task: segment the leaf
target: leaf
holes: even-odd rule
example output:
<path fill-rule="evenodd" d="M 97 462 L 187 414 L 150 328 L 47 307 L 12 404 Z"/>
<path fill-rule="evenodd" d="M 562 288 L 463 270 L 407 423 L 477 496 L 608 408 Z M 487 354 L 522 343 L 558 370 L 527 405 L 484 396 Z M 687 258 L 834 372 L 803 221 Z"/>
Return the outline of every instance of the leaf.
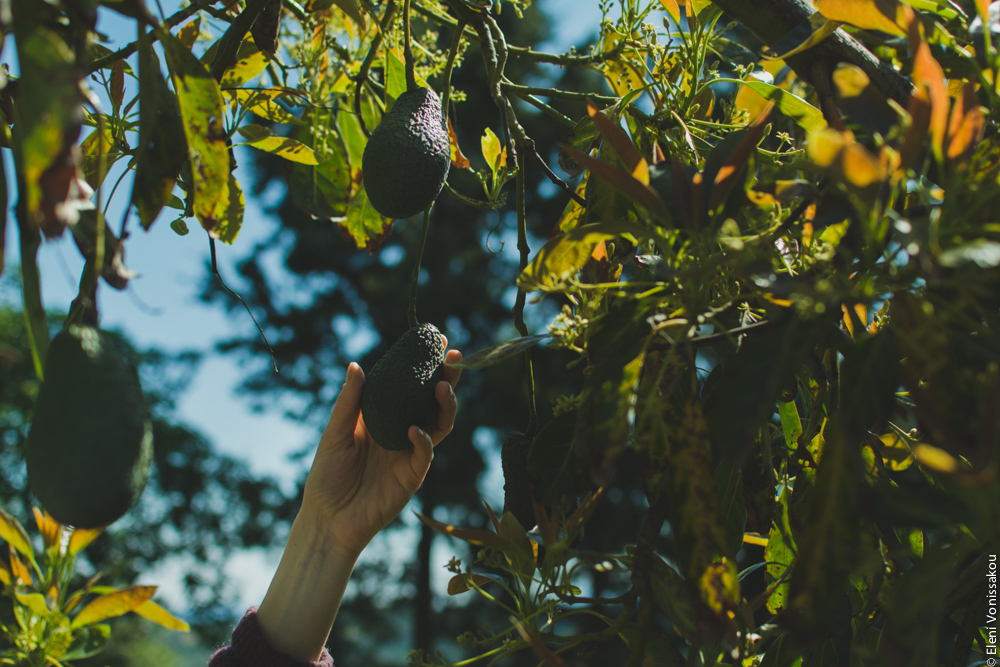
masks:
<path fill-rule="evenodd" d="M 265 89 L 237 89 L 224 91 L 229 95 L 235 96 L 239 103 L 259 117 L 278 123 L 297 125 L 302 125 L 303 121 L 290 113 L 282 106 L 277 103 L 277 99 L 290 95 L 289 89 L 281 88 L 269 88 Z"/>
<path fill-rule="evenodd" d="M 786 608 L 791 568 L 795 558 L 795 545 L 789 521 L 789 505 L 792 493 L 787 487 L 783 487 L 777 503 L 781 517 L 772 523 L 764 555 L 766 566 L 766 581 L 768 588 L 780 580 L 782 582 L 774 587 L 766 602 L 767 609 L 772 613 L 778 613 Z"/>
<path fill-rule="evenodd" d="M 254 124 L 249 124 L 238 129 L 239 133 L 247 139 L 246 145 L 271 153 L 290 161 L 308 165 L 320 164 L 311 148 L 296 140 L 288 137 L 273 136 L 267 128 Z"/>
<path fill-rule="evenodd" d="M 602 137 L 609 144 L 624 166 L 635 178 L 645 185 L 649 185 L 648 169 L 646 162 L 624 130 L 607 116 L 590 103 L 588 103 L 588 114 L 593 120 Z M 641 174 L 645 174 L 645 178 L 642 178 Z"/>
<path fill-rule="evenodd" d="M 136 151 L 136 172 L 131 202 L 136 205 L 141 225 L 148 231 L 170 197 L 178 176 L 187 158 L 186 142 L 184 138 L 184 126 L 177 108 L 177 99 L 170 91 L 162 75 L 159 61 L 152 47 L 151 38 L 140 28 L 138 53 L 139 65 L 139 95 L 140 111 L 139 141 Z"/>
<path fill-rule="evenodd" d="M 783 60 L 803 52 L 825 40 L 828 36 L 834 33 L 842 22 L 828 19 L 819 12 L 814 12 L 796 26 L 777 42 L 770 46 L 770 51 L 776 54 L 775 59 Z"/>
<path fill-rule="evenodd" d="M 364 249 L 370 252 L 378 248 L 391 229 L 392 221 L 379 214 L 370 203 L 366 192 L 363 187 L 351 199 L 347 209 L 345 220 L 341 223 L 353 239 L 359 249 Z"/>
<path fill-rule="evenodd" d="M 108 624 L 97 624 L 85 628 L 81 628 L 73 633 L 74 639 L 62 659 L 66 661 L 71 660 L 81 660 L 95 655 L 103 651 L 110 639 L 111 629 Z"/>
<path fill-rule="evenodd" d="M 945 75 L 941 66 L 931 53 L 930 46 L 921 37 L 921 23 L 910 11 L 912 18 L 909 22 L 909 42 L 913 57 L 913 61 L 911 77 L 916 90 L 911 99 L 910 111 L 914 119 L 914 125 L 924 126 L 918 119 L 926 119 L 926 130 L 930 133 L 932 151 L 939 163 L 943 161 L 944 141 L 947 130 L 950 101 L 945 82 Z M 908 132 L 906 139 L 907 144 L 911 144 L 911 136 Z M 912 151 L 917 146 L 911 146 Z"/>
<path fill-rule="evenodd" d="M 104 528 L 88 529 L 74 528 L 71 533 L 67 551 L 71 555 L 77 554 L 88 546 L 92 542 L 103 532 Z"/>
<path fill-rule="evenodd" d="M 402 59 L 394 53 L 392 49 L 387 49 L 385 57 L 385 91 L 386 113 L 391 109 L 391 105 L 401 94 L 407 90 L 407 85 L 405 71 L 405 67 Z"/>
<path fill-rule="evenodd" d="M 506 149 L 501 144 L 500 140 L 489 127 L 486 127 L 481 142 L 481 151 L 484 158 L 492 173 L 495 182 L 497 174 L 506 163 Z"/>
<path fill-rule="evenodd" d="M 482 349 L 462 358 L 458 363 L 447 364 L 454 368 L 473 369 L 490 367 L 518 355 L 542 341 L 550 337 L 550 334 L 536 334 L 538 335 L 525 336 L 509 340 L 491 347 Z"/>
<path fill-rule="evenodd" d="M 663 222 L 670 221 L 670 215 L 662 199 L 650 186 L 639 181 L 634 175 L 601 160 L 587 155 L 563 144 L 562 149 L 565 153 L 620 192 L 645 208 L 658 219 Z"/>
<path fill-rule="evenodd" d="M 157 586 L 131 586 L 109 594 L 102 595 L 89 603 L 73 618 L 70 628 L 75 629 L 95 624 L 105 619 L 119 616 L 134 610 L 152 597 L 157 589 Z"/>
<path fill-rule="evenodd" d="M 491 548 L 503 552 L 516 548 L 512 543 L 495 533 L 489 531 L 473 529 L 464 529 L 437 521 L 418 512 L 413 513 L 425 524 L 444 534 L 463 540 L 473 545 Z"/>
<path fill-rule="evenodd" d="M 306 10 L 310 12 L 320 11 L 328 8 L 335 4 L 349 17 L 363 28 L 366 26 L 365 18 L 358 6 L 356 0 L 309 0 L 306 6 Z"/>
<path fill-rule="evenodd" d="M 48 607 L 45 600 L 45 596 L 40 593 L 28 593 L 26 594 L 15 591 L 15 597 L 18 603 L 30 610 L 34 614 L 43 618 L 47 618 L 53 612 Z"/>
<path fill-rule="evenodd" d="M 727 197 L 736 184 L 737 178 L 743 167 L 747 165 L 755 154 L 766 127 L 765 121 L 769 115 L 769 107 L 766 107 L 732 149 L 714 175 L 710 172 L 707 162 L 704 176 L 712 178 L 712 184 L 709 197 L 708 206 L 709 212 L 714 212 L 725 202 Z"/>
<path fill-rule="evenodd" d="M 471 164 L 467 158 L 462 152 L 458 144 L 457 136 L 454 129 L 450 116 L 447 119 L 449 137 L 451 160 L 452 167 L 456 168 L 465 169 L 472 171 Z"/>
<path fill-rule="evenodd" d="M 227 199 L 228 205 L 223 217 L 212 231 L 212 235 L 224 243 L 231 245 L 235 242 L 242 225 L 244 214 L 244 198 L 242 190 L 234 174 L 230 174 L 229 178 Z"/>
<path fill-rule="evenodd" d="M 176 234 L 180 236 L 184 236 L 189 233 L 189 229 L 186 223 L 183 218 L 178 218 L 170 223 L 170 227 Z"/>
<path fill-rule="evenodd" d="M 282 0 L 270 0 L 265 6 L 261 13 L 254 22 L 250 30 L 254 44 L 262 51 L 272 54 L 275 52 L 282 8 Z"/>
<path fill-rule="evenodd" d="M 697 604 L 690 588 L 680 574 L 664 561 L 661 557 L 654 553 L 649 560 L 649 582 L 653 598 L 664 615 L 681 636 L 687 639 L 693 638 L 697 631 Z"/>
<path fill-rule="evenodd" d="M 601 136 L 593 117 L 588 114 L 576 123 L 562 144 L 584 153 L 588 153 L 596 144 Z M 557 158 L 560 168 L 572 177 L 576 177 L 584 171 L 584 167 L 570 157 L 561 147 Z"/>
<path fill-rule="evenodd" d="M 887 136 L 899 119 L 898 115 L 881 91 L 872 84 L 867 74 L 855 65 L 842 63 L 834 72 L 832 77 L 837 103 L 845 115 L 868 128 L 878 132 L 883 136 Z"/>
<path fill-rule="evenodd" d="M 178 631 L 189 632 L 190 628 L 189 624 L 173 615 L 165 609 L 151 600 L 147 600 L 132 610 L 136 614 L 156 623 L 168 629 Z"/>
<path fill-rule="evenodd" d="M 814 8 L 828 18 L 865 29 L 877 30 L 902 37 L 906 33 L 903 27 L 908 23 L 903 12 L 905 6 L 900 4 L 897 0 L 814 0 Z"/>
<path fill-rule="evenodd" d="M 309 165 L 293 164 L 288 173 L 287 185 L 292 201 L 311 215 L 318 218 L 342 218 L 346 215 L 348 203 L 351 199 L 351 177 L 345 156 L 341 151 L 337 151 L 328 159 L 318 165 Z"/>
<path fill-rule="evenodd" d="M 517 279 L 518 287 L 526 291 L 540 290 L 545 291 L 558 289 L 572 276 L 585 265 L 598 242 L 613 238 L 613 234 L 603 231 L 603 227 L 599 224 L 584 225 L 552 239 L 542 247 Z"/>
<path fill-rule="evenodd" d="M 120 110 L 124 94 L 124 65 L 122 60 L 118 60 L 113 63 L 111 67 L 111 75 L 109 83 L 109 96 L 116 114 Z"/>
<path fill-rule="evenodd" d="M 0 538 L 7 542 L 12 548 L 28 558 L 31 562 L 35 562 L 34 552 L 27 534 L 25 530 L 19 522 L 12 516 L 0 508 Z"/>
<path fill-rule="evenodd" d="M 57 522 L 46 512 L 44 512 L 36 507 L 32 507 L 37 527 L 43 539 L 43 544 L 46 549 L 60 545 L 63 529 L 62 525 Z"/>
<path fill-rule="evenodd" d="M 677 0 L 660 0 L 660 4 L 662 5 L 664 10 L 669 15 L 675 26 L 680 26 L 680 9 Z"/>
<path fill-rule="evenodd" d="M 67 198 L 45 190 L 55 185 L 45 182 L 53 176 L 51 169 L 75 168 L 70 150 L 79 135 L 82 120 L 81 95 L 73 53 L 64 41 L 55 33 L 26 19 L 14 21 L 18 59 L 21 76 L 18 82 L 18 94 L 14 109 L 14 124 L 21 139 L 16 144 L 17 169 L 22 176 L 27 212 L 49 239 L 59 236 L 70 220 L 52 211 L 43 210 L 43 199 L 50 197 L 49 207 Z M 60 174 L 60 179 L 67 186 L 71 180 Z"/>
<path fill-rule="evenodd" d="M 29 586 L 33 584 L 31 572 L 28 568 L 17 555 L 17 551 L 12 546 L 8 545 L 10 568 L 11 574 L 14 580 L 15 585 L 25 585 Z"/>
<path fill-rule="evenodd" d="M 99 187 L 108 174 L 111 167 L 123 154 L 116 146 L 114 142 L 114 137 L 109 123 L 110 117 L 103 114 L 101 123 L 80 144 L 81 154 L 80 167 L 84 177 L 91 188 L 95 190 Z M 101 173 L 101 167 L 102 151 L 103 153 L 103 173 Z"/>
<path fill-rule="evenodd" d="M 218 86 L 222 89 L 228 89 L 240 87 L 256 77 L 266 68 L 268 57 L 251 41 L 247 40 L 242 43 L 237 55 L 237 62 L 226 70 Z"/>
<path fill-rule="evenodd" d="M 779 110 L 807 131 L 817 131 L 826 127 L 826 122 L 821 111 L 801 98 L 779 87 L 754 79 L 719 79 L 720 82 L 736 83 L 750 88 L 768 100 L 773 101 Z"/>
<path fill-rule="evenodd" d="M 190 51 L 200 35 L 201 19 L 201 15 L 199 14 L 189 22 L 182 27 L 178 33 L 178 38 L 183 45 Z M 142 47 L 139 50 L 141 54 Z"/>
<path fill-rule="evenodd" d="M 216 226 L 224 221 L 230 209 L 229 190 L 230 163 L 225 131 L 223 126 L 224 108 L 221 93 L 217 83 L 204 66 L 179 40 L 167 31 L 159 30 L 159 35 L 173 79 L 192 166 L 194 214 L 206 231 L 212 232 Z"/>
<path fill-rule="evenodd" d="M 109 286 L 119 290 L 125 289 L 132 278 L 137 275 L 124 264 L 124 245 L 113 232 L 107 222 L 103 222 L 104 228 L 104 261 L 102 268 L 101 276 Z M 81 212 L 78 223 L 72 227 L 73 239 L 82 256 L 88 260 L 92 260 L 95 256 L 97 240 L 97 217 L 95 209 Z"/>
<path fill-rule="evenodd" d="M 503 579 L 497 575 L 490 574 L 470 573 L 459 573 L 451 578 L 448 583 L 447 590 L 448 594 L 452 596 L 460 594 L 473 589 L 474 586 L 481 587 L 488 583 L 503 583 Z"/>

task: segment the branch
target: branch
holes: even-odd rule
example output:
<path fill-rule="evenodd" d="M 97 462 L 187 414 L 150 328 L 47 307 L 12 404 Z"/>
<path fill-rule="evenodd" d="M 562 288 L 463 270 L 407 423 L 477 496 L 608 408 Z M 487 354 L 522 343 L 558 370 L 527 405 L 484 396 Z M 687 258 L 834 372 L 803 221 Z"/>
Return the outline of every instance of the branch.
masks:
<path fill-rule="evenodd" d="M 909 80 L 904 77 L 887 64 L 881 61 L 862 44 L 843 30 L 839 28 L 835 33 L 813 48 L 787 59 L 789 65 L 797 75 L 820 90 L 828 88 L 830 81 L 816 81 L 815 65 L 820 64 L 818 70 L 825 72 L 824 77 L 828 77 L 837 63 L 844 62 L 854 64 L 862 70 L 882 93 L 906 108 L 914 89 Z M 814 12 L 813 8 L 804 0 L 712 0 L 714 4 L 746 27 L 768 46 L 772 46 L 801 23 L 807 21 Z"/>

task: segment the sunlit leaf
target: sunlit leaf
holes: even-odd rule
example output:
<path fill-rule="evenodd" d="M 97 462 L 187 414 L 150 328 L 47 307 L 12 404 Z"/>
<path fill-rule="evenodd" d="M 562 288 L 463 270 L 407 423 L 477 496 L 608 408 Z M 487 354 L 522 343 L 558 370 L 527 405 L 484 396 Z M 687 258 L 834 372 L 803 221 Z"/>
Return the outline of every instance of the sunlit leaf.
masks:
<path fill-rule="evenodd" d="M 217 225 L 222 224 L 230 210 L 229 191 L 230 162 L 224 127 L 224 107 L 218 84 L 205 67 L 175 36 L 163 30 L 158 30 L 159 35 L 173 79 L 192 166 L 194 214 L 206 231 L 212 232 Z"/>
<path fill-rule="evenodd" d="M 70 554 L 76 554 L 83 550 L 103 532 L 104 528 L 88 529 L 75 528 L 71 533 L 67 551 Z"/>
<path fill-rule="evenodd" d="M 200 35 L 201 21 L 201 15 L 199 14 L 183 26 L 178 32 L 178 38 L 182 44 L 190 50 L 194 45 Z"/>
<path fill-rule="evenodd" d="M 358 248 L 372 251 L 379 246 L 391 228 L 392 221 L 382 216 L 372 206 L 363 187 L 354 196 L 348 206 L 345 220 L 341 223 L 353 239 Z"/>
<path fill-rule="evenodd" d="M 588 103 L 588 113 L 604 140 L 608 142 L 627 170 L 638 180 L 645 185 L 648 185 L 648 165 L 624 130 L 592 104 Z"/>
<path fill-rule="evenodd" d="M 18 603 L 29 609 L 35 614 L 44 618 L 50 615 L 51 611 L 48 607 L 45 600 L 45 596 L 39 593 L 22 593 L 15 591 L 15 597 Z"/>
<path fill-rule="evenodd" d="M 123 154 L 119 148 L 115 145 L 113 133 L 109 124 L 110 117 L 103 115 L 103 121 L 80 143 L 81 155 L 80 168 L 89 186 L 95 190 L 99 187 L 109 172 L 111 167 Z"/>
<path fill-rule="evenodd" d="M 808 18 L 800 23 L 785 36 L 771 46 L 770 50 L 777 55 L 773 56 L 781 61 L 814 47 L 836 31 L 842 22 L 827 18 L 821 12 L 814 12 Z"/>
<path fill-rule="evenodd" d="M 662 5 L 664 10 L 669 15 L 675 26 L 680 26 L 680 11 L 679 6 L 676 0 L 660 0 L 660 4 Z"/>
<path fill-rule="evenodd" d="M 497 174 L 506 163 L 506 149 L 501 143 L 499 139 L 493 131 L 487 126 L 481 139 L 481 151 L 483 157 L 490 169 L 496 180 Z"/>
<path fill-rule="evenodd" d="M 248 110 L 260 117 L 278 123 L 298 125 L 304 124 L 302 120 L 292 114 L 277 102 L 278 98 L 290 96 L 290 89 L 280 88 L 267 88 L 265 89 L 239 89 L 224 91 L 229 95 L 234 95 L 239 102 Z"/>
<path fill-rule="evenodd" d="M 941 66 L 931 53 L 930 47 L 922 37 L 920 20 L 914 16 L 909 23 L 909 42 L 913 55 L 912 78 L 916 91 L 911 100 L 911 114 L 914 118 L 914 125 L 920 119 L 926 118 L 927 127 L 931 140 L 931 147 L 937 160 L 941 162 L 943 158 L 945 136 L 947 131 L 950 102 L 945 82 L 945 75 Z M 914 110 L 914 105 L 921 105 L 926 108 L 921 111 Z M 906 142 L 912 141 L 909 133 Z"/>
<path fill-rule="evenodd" d="M 471 170 L 471 164 L 467 158 L 462 152 L 458 144 L 457 136 L 454 130 L 450 115 L 447 120 L 449 136 L 450 151 L 452 167 Z"/>
<path fill-rule="evenodd" d="M 779 111 L 790 118 L 806 131 L 815 131 L 825 128 L 827 124 L 821 111 L 801 98 L 781 88 L 755 79 L 751 78 L 746 80 L 736 79 L 719 79 L 723 81 L 737 83 L 750 88 L 768 100 L 774 102 Z"/>
<path fill-rule="evenodd" d="M 248 41 L 243 44 L 237 55 L 238 59 L 236 63 L 227 70 L 219 83 L 219 87 L 223 89 L 239 87 L 258 76 L 265 68 L 268 61 L 267 55 L 253 45 L 253 42 Z M 245 45 L 251 45 L 252 49 L 244 49 Z"/>
<path fill-rule="evenodd" d="M 661 221 L 669 221 L 670 215 L 662 199 L 649 185 L 642 183 L 629 173 L 600 159 L 589 156 L 568 146 L 563 146 L 562 150 L 568 155 L 591 172 L 620 192 L 644 207 Z"/>
<path fill-rule="evenodd" d="M 33 562 L 35 559 L 34 552 L 27 534 L 25 530 L 19 522 L 11 515 L 0 509 L 0 538 L 7 542 L 10 546 Z"/>
<path fill-rule="evenodd" d="M 920 443 L 913 447 L 913 456 L 920 465 L 933 471 L 947 473 L 953 473 L 959 471 L 959 464 L 956 458 L 944 450 L 925 443 Z"/>
<path fill-rule="evenodd" d="M 905 27 L 908 23 L 908 17 L 903 10 L 909 10 L 911 16 L 913 11 L 896 0 L 814 0 L 814 8 L 828 18 L 861 28 L 876 30 L 899 36 L 906 35 Z"/>
<path fill-rule="evenodd" d="M 552 239 L 543 246 L 518 278 L 518 286 L 527 291 L 556 289 L 583 267 L 589 259 L 596 243 L 614 237 L 611 233 L 604 232 L 599 224 L 582 226 Z"/>
<path fill-rule="evenodd" d="M 80 610 L 72 620 L 71 628 L 75 629 L 95 624 L 105 619 L 118 616 L 134 610 L 152 597 L 157 589 L 157 586 L 131 586 L 112 593 L 102 595 L 89 603 Z"/>
<path fill-rule="evenodd" d="M 245 144 L 291 161 L 308 165 L 320 164 L 311 148 L 292 138 L 272 135 L 269 129 L 255 124 L 250 124 L 238 128 L 239 133 L 248 140 Z"/>
<path fill-rule="evenodd" d="M 43 539 L 45 549 L 60 545 L 63 527 L 46 512 L 34 506 L 32 509 L 38 529 Z"/>
<path fill-rule="evenodd" d="M 211 233 L 214 237 L 227 244 L 234 243 L 242 226 L 244 214 L 244 198 L 242 189 L 233 173 L 229 177 L 227 201 L 228 205 L 223 216 Z"/>
<path fill-rule="evenodd" d="M 190 631 L 190 627 L 188 623 L 174 616 L 165 609 L 151 600 L 147 600 L 131 610 L 135 613 L 168 629 L 178 631 L 186 632 Z"/>

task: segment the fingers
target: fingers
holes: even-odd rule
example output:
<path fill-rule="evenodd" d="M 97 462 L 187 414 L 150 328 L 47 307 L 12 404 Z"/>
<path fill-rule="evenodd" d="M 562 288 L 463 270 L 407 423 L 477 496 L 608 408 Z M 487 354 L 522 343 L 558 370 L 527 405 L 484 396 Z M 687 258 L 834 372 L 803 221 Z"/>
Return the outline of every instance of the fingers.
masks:
<path fill-rule="evenodd" d="M 459 362 L 462 358 L 462 354 L 457 350 L 449 350 L 446 355 L 442 379 L 450 384 L 454 388 L 457 384 L 462 372 L 462 368 L 456 368 L 449 365 Z"/>
<path fill-rule="evenodd" d="M 445 381 L 440 381 L 435 390 L 435 395 L 440 408 L 438 417 L 430 433 L 431 440 L 436 447 L 452 430 L 457 410 L 457 400 L 451 384 Z"/>
<path fill-rule="evenodd" d="M 417 481 L 417 487 L 421 483 L 429 468 L 433 459 L 433 448 L 434 444 L 431 437 L 425 432 L 415 425 L 410 427 L 407 435 L 414 446 L 410 458 L 410 465 Z"/>
<path fill-rule="evenodd" d="M 347 368 L 345 382 L 332 410 L 326 430 L 332 433 L 345 432 L 353 434 L 359 415 L 361 407 L 361 394 L 364 383 L 364 372 L 357 363 L 352 362 Z"/>

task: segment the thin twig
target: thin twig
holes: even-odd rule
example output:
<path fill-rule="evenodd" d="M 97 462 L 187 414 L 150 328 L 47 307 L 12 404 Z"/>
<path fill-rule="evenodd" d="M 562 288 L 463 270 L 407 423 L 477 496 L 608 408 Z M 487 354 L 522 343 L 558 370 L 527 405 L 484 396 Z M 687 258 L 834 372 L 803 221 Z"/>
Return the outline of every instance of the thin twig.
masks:
<path fill-rule="evenodd" d="M 422 258 L 429 226 L 429 219 L 431 206 L 424 210 L 421 235 L 414 263 L 407 314 L 408 323 L 411 328 L 417 324 L 416 311 L 416 307 L 417 289 Z"/>
<path fill-rule="evenodd" d="M 536 147 L 534 141 L 528 138 L 521 144 L 525 149 L 530 150 L 536 162 L 542 169 L 551 182 L 564 191 L 576 202 L 582 206 L 586 206 L 586 201 L 577 193 L 573 187 L 558 177 L 551 169 L 538 152 Z"/>
<path fill-rule="evenodd" d="M 403 18 L 404 36 L 404 56 L 407 91 L 415 91 L 418 87 L 415 77 L 415 69 L 411 46 L 410 9 L 410 0 L 404 0 Z"/>
<path fill-rule="evenodd" d="M 239 300 L 247 311 L 261 335 L 270 354 L 275 372 L 279 372 L 273 349 L 267 339 L 266 335 L 247 304 L 241 296 L 227 286 L 218 269 L 215 243 L 215 239 L 210 236 L 211 271 L 215 275 L 222 286 L 227 292 Z"/>

